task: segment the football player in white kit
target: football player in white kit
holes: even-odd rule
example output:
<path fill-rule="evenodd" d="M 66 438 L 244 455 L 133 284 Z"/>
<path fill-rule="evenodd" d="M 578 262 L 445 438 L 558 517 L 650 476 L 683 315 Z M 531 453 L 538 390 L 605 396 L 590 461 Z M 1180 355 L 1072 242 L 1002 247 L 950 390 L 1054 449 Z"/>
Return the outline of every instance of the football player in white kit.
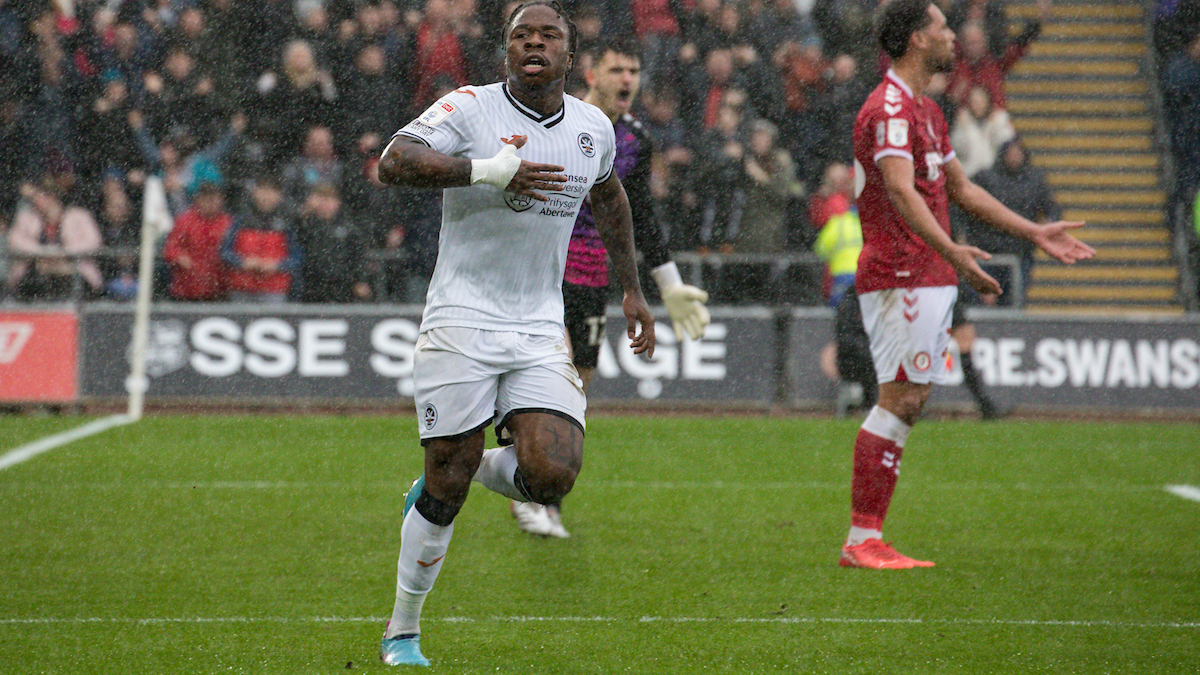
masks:
<path fill-rule="evenodd" d="M 585 396 L 565 343 L 562 282 L 569 241 L 580 205 L 588 196 L 600 232 L 624 291 L 623 308 L 633 351 L 651 356 L 655 347 L 654 322 L 638 282 L 629 203 L 613 165 L 615 146 L 612 122 L 598 109 L 563 93 L 574 54 L 575 30 L 564 9 L 555 0 L 534 0 L 516 8 L 505 26 L 506 76 L 504 83 L 461 88 L 447 95 L 395 134 L 379 163 L 379 179 L 388 184 L 444 189 L 443 222 L 438 255 L 414 356 L 415 397 L 426 470 L 406 496 L 394 610 L 381 643 L 381 657 L 388 665 L 430 665 L 420 650 L 420 611 L 444 561 L 456 516 L 466 499 L 472 478 L 511 499 L 557 504 L 571 489 L 582 464 Z M 485 428 L 494 421 L 498 436 L 513 443 L 484 452 Z"/>

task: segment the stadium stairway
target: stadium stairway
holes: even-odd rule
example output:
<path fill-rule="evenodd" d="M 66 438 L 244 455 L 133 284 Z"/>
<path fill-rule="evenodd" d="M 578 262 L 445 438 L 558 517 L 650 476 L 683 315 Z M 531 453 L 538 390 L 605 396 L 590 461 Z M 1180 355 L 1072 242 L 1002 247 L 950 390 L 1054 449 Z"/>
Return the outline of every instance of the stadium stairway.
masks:
<path fill-rule="evenodd" d="M 1029 54 L 1011 71 L 1006 87 L 1013 122 L 1031 152 L 1034 164 L 1044 170 L 1068 219 L 1088 222 L 1079 236 L 1098 250 L 1095 259 L 1071 266 L 1058 264 L 1039 252 L 1025 306 L 1031 311 L 1062 313 L 1098 312 L 1177 313 L 1184 311 L 1178 294 L 1179 278 L 1165 211 L 1167 190 L 1162 183 L 1160 152 L 1155 134 L 1155 110 L 1143 3 L 1133 0 L 1057 0 Z M 1016 0 L 1007 7 L 1015 31 L 1023 20 L 1036 17 L 1036 4 L 1028 0 Z"/>

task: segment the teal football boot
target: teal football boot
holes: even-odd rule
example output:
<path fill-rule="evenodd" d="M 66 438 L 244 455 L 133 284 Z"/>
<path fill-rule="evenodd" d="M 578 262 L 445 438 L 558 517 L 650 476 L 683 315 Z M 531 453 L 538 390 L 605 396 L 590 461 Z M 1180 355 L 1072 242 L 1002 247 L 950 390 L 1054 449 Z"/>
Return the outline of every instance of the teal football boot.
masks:
<path fill-rule="evenodd" d="M 393 666 L 400 665 L 431 666 L 430 661 L 423 656 L 420 649 L 420 634 L 398 636 L 393 638 L 384 638 L 381 643 L 380 659 L 387 665 Z"/>
<path fill-rule="evenodd" d="M 406 493 L 403 514 L 405 517 L 415 504 L 423 489 L 425 481 L 425 477 L 422 473 L 412 484 L 409 491 Z"/>

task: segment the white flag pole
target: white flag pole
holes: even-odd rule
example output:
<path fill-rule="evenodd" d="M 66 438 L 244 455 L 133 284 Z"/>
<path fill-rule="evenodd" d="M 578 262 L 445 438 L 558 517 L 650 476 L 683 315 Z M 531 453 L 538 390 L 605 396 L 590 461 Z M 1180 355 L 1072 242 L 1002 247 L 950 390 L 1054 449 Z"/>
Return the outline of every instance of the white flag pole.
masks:
<path fill-rule="evenodd" d="M 130 359 L 131 365 L 130 375 L 126 381 L 126 388 L 129 393 L 128 416 L 133 421 L 139 420 L 143 414 L 144 397 L 149 385 L 146 373 L 146 350 L 148 339 L 151 297 L 154 281 L 154 255 L 159 235 L 170 230 L 172 225 L 164 187 L 159 177 L 151 176 L 146 179 L 143 198 L 143 211 L 137 293 Z"/>

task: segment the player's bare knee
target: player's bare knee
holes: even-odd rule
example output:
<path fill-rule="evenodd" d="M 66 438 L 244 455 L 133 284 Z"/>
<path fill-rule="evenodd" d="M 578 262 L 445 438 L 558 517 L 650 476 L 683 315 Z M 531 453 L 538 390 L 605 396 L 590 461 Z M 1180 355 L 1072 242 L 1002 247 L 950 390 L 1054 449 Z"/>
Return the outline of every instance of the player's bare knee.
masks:
<path fill-rule="evenodd" d="M 899 410 L 896 415 L 912 426 L 919 417 L 923 411 L 928 395 L 917 391 L 911 391 L 899 399 L 898 404 Z"/>
<path fill-rule="evenodd" d="M 545 504 L 557 504 L 572 489 L 582 465 L 583 431 L 575 422 L 555 414 L 541 413 L 530 413 L 514 417 L 512 427 L 524 488 L 531 500 Z"/>
<path fill-rule="evenodd" d="M 471 479 L 478 467 L 482 450 L 482 433 L 479 439 L 451 440 L 434 440 L 426 446 L 425 461 L 426 489 L 443 502 L 455 507 L 460 507 L 465 501 L 470 487 Z"/>
<path fill-rule="evenodd" d="M 542 465 L 538 471 L 527 471 L 522 470 L 525 489 L 532 500 L 541 504 L 559 504 L 573 487 L 579 470 L 564 466 Z"/>
<path fill-rule="evenodd" d="M 920 417 L 931 390 L 930 385 L 915 385 L 903 383 L 886 383 L 880 387 L 880 396 L 878 405 L 892 413 L 907 424 L 912 425 Z"/>

